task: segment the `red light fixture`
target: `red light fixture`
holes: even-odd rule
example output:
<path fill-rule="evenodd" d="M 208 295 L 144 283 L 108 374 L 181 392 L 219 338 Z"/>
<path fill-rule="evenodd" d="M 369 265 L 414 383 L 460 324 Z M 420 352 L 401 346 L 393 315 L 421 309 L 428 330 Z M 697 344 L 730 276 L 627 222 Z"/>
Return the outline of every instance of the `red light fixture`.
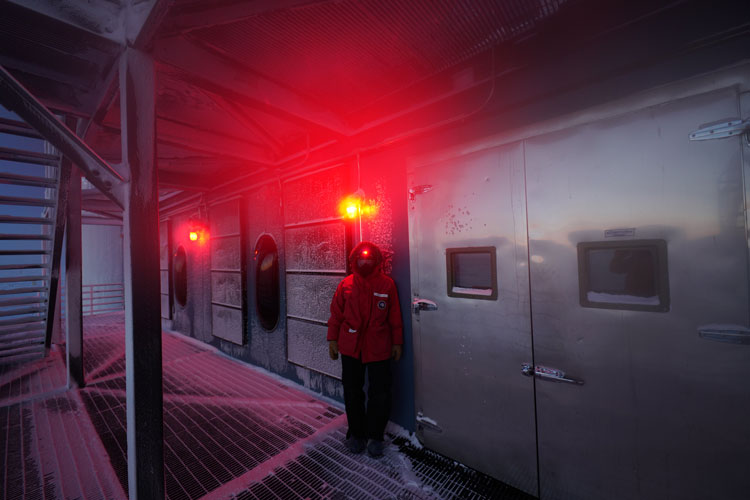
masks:
<path fill-rule="evenodd" d="M 187 234 L 188 240 L 192 243 L 196 243 L 202 246 L 207 242 L 209 237 L 209 233 L 207 228 L 200 220 L 191 219 L 187 226 Z"/>
<path fill-rule="evenodd" d="M 354 193 L 344 198 L 339 205 L 339 213 L 346 219 L 353 219 L 364 216 L 369 217 L 373 216 L 377 214 L 377 207 L 373 202 L 373 200 L 365 200 L 364 191 L 360 189 Z"/>

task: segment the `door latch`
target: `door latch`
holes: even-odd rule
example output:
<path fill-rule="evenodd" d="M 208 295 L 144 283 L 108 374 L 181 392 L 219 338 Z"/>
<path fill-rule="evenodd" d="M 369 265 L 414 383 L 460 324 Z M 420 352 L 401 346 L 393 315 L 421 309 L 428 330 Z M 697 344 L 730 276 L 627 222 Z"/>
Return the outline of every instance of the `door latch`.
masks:
<path fill-rule="evenodd" d="M 430 300 L 417 297 L 413 299 L 412 305 L 414 313 L 418 315 L 420 311 L 434 311 L 438 309 L 438 307 L 436 303 Z"/>
<path fill-rule="evenodd" d="M 426 416 L 424 416 L 422 412 L 418 412 L 416 418 L 417 424 L 422 428 L 434 431 L 438 433 L 442 433 L 442 428 L 438 425 L 436 421 Z"/>
<path fill-rule="evenodd" d="M 420 185 L 409 188 L 408 193 L 409 191 L 409 201 L 415 201 L 416 195 L 421 194 L 427 193 L 433 189 L 433 185 L 428 185 Z"/>
<path fill-rule="evenodd" d="M 538 365 L 534 367 L 529 363 L 524 362 L 522 365 L 522 374 L 529 377 L 534 376 L 539 378 L 557 382 L 564 382 L 579 385 L 584 385 L 583 381 L 567 377 L 564 371 L 557 369 Z"/>

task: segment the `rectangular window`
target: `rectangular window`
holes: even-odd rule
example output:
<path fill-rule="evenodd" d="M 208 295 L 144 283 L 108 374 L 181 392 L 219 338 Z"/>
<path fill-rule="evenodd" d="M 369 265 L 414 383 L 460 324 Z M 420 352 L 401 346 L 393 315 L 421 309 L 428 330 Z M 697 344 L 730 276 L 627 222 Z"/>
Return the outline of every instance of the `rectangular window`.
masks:
<path fill-rule="evenodd" d="M 448 296 L 490 300 L 497 300 L 496 251 L 495 247 L 469 247 L 465 248 L 446 248 L 447 278 L 448 278 L 447 291 Z"/>
<path fill-rule="evenodd" d="M 584 307 L 654 311 L 664 312 L 669 310 L 669 293 L 666 242 L 662 240 L 634 240 L 627 241 L 587 242 L 578 244 L 580 305 Z"/>

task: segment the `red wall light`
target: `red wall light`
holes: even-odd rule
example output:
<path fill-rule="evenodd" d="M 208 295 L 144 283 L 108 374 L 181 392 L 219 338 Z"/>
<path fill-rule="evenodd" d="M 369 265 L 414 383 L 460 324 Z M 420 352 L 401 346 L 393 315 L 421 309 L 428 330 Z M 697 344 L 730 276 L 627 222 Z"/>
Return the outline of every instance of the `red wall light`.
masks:
<path fill-rule="evenodd" d="M 359 216 L 373 216 L 377 214 L 377 207 L 373 202 L 373 200 L 365 200 L 364 193 L 361 189 L 354 193 L 344 198 L 339 204 L 339 211 L 342 216 L 347 219 L 354 219 Z"/>
<path fill-rule="evenodd" d="M 209 238 L 209 234 L 206 228 L 202 225 L 197 223 L 192 223 L 188 228 L 188 233 L 187 235 L 190 242 L 196 243 L 202 246 L 207 242 Z"/>

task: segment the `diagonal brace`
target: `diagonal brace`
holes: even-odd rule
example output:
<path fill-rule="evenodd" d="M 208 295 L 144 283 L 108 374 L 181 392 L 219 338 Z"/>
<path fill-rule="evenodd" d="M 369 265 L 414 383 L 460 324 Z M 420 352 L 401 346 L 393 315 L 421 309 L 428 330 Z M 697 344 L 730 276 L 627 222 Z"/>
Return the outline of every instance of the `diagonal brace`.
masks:
<path fill-rule="evenodd" d="M 0 66 L 0 103 L 8 109 L 16 113 L 24 120 L 33 127 L 49 142 L 66 156 L 72 160 L 74 164 L 84 172 L 86 178 L 98 189 L 120 207 L 124 206 L 120 189 L 115 189 L 128 182 L 127 179 L 100 157 L 72 131 L 57 119 L 55 115 L 40 102 L 7 71 L 4 67 Z"/>

